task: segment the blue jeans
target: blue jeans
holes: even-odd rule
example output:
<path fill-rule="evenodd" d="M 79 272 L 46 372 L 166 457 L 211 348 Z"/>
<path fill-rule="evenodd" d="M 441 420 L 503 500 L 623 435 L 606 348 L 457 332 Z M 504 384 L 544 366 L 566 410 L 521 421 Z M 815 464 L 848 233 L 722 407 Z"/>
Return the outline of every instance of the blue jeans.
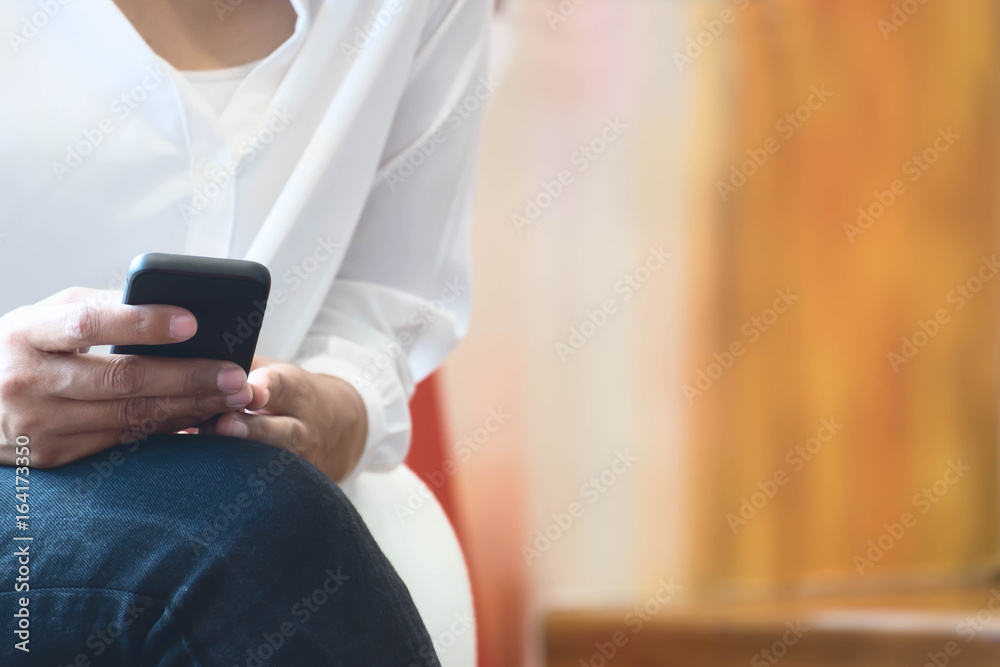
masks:
<path fill-rule="evenodd" d="M 28 529 L 19 531 L 15 522 L 15 468 L 0 467 L 0 537 L 1 617 L 0 665 L 86 667 L 105 665 L 247 667 L 345 665 L 420 667 L 439 665 L 431 642 L 407 590 L 340 489 L 314 467 L 288 452 L 258 443 L 224 437 L 169 435 L 123 446 L 59 468 L 30 470 Z M 29 653 L 15 647 L 27 637 Z"/>

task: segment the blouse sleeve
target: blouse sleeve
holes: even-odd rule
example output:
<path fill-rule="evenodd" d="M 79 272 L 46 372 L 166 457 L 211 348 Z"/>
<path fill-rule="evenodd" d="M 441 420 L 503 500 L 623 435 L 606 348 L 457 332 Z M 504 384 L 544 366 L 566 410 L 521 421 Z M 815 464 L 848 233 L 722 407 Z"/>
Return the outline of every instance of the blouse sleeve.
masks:
<path fill-rule="evenodd" d="M 433 371 L 466 332 L 470 306 L 470 233 L 480 125 L 484 106 L 497 85 L 487 75 L 489 0 L 449 0 L 434 4 L 391 128 L 381 164 L 341 269 L 293 362 L 306 370 L 340 377 L 353 385 L 363 398 L 368 417 L 368 435 L 362 456 L 351 477 L 364 470 L 385 471 L 399 465 L 407 454 L 412 429 L 408 404 L 417 383 Z"/>

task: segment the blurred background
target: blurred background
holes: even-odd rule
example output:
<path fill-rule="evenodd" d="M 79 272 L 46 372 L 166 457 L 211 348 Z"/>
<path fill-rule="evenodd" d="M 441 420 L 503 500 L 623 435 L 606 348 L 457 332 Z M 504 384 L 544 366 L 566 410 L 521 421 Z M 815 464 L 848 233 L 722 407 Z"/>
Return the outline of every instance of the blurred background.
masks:
<path fill-rule="evenodd" d="M 450 510 L 469 558 L 477 600 L 482 665 L 898 665 L 1000 665 L 997 457 L 998 288 L 998 2 L 992 0 L 510 0 L 500 5 L 495 32 L 493 75 L 498 83 L 486 118 L 475 224 L 475 308 L 470 333 L 443 370 L 422 385 L 413 406 L 418 429 L 411 462 Z"/>

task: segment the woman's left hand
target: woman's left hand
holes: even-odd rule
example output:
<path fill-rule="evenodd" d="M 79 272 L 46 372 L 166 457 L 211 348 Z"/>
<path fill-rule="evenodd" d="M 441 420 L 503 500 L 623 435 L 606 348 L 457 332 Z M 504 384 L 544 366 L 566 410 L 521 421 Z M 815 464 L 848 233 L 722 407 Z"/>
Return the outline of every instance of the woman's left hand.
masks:
<path fill-rule="evenodd" d="M 355 388 L 341 378 L 312 373 L 290 364 L 259 356 L 254 359 L 248 382 L 253 391 L 253 397 L 245 412 L 226 413 L 217 419 L 212 430 L 218 434 L 245 438 L 288 449 L 312 463 L 336 481 L 342 480 L 356 465 L 361 455 L 367 435 L 367 414 L 362 398 Z"/>

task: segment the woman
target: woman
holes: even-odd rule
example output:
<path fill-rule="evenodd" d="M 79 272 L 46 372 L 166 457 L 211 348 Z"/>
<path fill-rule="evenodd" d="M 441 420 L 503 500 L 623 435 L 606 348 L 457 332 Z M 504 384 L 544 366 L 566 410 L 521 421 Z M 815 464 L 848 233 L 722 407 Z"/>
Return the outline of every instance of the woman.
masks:
<path fill-rule="evenodd" d="M 0 649 L 4 664 L 421 665 L 470 663 L 471 623 L 447 623 L 470 615 L 463 565 L 456 551 L 439 546 L 454 537 L 435 511 L 401 522 L 392 504 L 416 480 L 402 465 L 411 431 L 407 406 L 415 383 L 432 371 L 464 332 L 468 310 L 469 218 L 481 105 L 493 86 L 485 76 L 487 0 L 11 0 L 0 11 L 9 50 L 0 60 L 0 203 L 0 314 L 0 462 L 13 467 L 31 463 L 27 521 L 4 520 L 6 538 L 19 551 L 2 562 L 12 583 L 0 597 L 21 632 Z M 123 272 L 134 255 L 151 251 L 252 259 L 270 267 L 273 291 L 250 377 L 230 363 L 100 355 L 91 346 L 169 343 L 192 336 L 198 324 L 181 308 L 119 306 Z M 453 571 L 450 586 L 434 580 L 442 569 Z M 15 495 L 15 469 L 6 467 L 9 493 Z M 379 540 L 377 546 L 341 487 Z M 433 609 L 435 593 L 453 605 Z M 464 632 L 464 648 L 451 645 Z"/>

